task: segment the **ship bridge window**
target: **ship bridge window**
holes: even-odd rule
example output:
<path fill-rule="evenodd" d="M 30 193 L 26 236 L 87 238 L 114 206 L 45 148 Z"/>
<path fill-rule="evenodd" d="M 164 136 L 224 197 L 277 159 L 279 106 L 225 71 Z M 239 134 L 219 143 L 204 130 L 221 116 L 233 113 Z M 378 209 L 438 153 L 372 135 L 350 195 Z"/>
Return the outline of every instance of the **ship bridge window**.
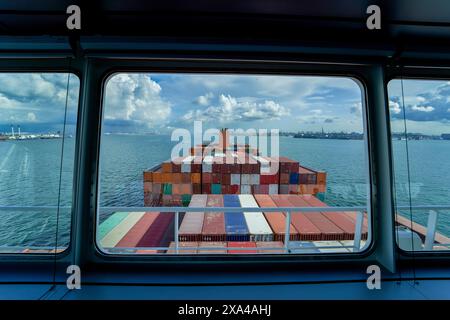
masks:
<path fill-rule="evenodd" d="M 397 242 L 401 250 L 410 251 L 443 251 L 450 249 L 450 171 L 447 165 L 450 158 L 450 82 L 441 80 L 395 79 L 390 81 L 388 86 L 393 156 L 395 175 L 396 226 Z"/>
<path fill-rule="evenodd" d="M 43 254 L 63 251 L 69 246 L 70 238 L 73 170 L 74 160 L 75 133 L 77 121 L 79 86 L 79 78 L 73 74 L 61 73 L 0 73 L 0 253 L 6 254 L 19 253 Z"/>
<path fill-rule="evenodd" d="M 318 76 L 162 73 L 119 73 L 111 76 L 105 86 L 100 154 L 96 244 L 103 253 L 137 255 L 221 255 L 232 256 L 238 254 L 351 254 L 363 251 L 370 243 L 370 192 L 363 92 L 357 82 L 350 78 Z"/>

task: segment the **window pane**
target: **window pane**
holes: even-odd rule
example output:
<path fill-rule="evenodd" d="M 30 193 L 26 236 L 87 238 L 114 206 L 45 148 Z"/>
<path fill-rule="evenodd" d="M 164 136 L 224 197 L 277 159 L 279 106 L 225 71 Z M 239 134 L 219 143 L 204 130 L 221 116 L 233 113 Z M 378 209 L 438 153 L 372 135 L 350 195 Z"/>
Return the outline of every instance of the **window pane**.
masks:
<path fill-rule="evenodd" d="M 132 73 L 113 75 L 106 84 L 100 162 L 99 212 L 97 230 L 97 245 L 105 252 L 119 254 L 222 254 L 349 253 L 362 250 L 368 243 L 368 176 L 361 90 L 356 82 L 347 78 L 261 75 L 179 74 L 156 74 Z M 278 209 L 287 207 L 307 208 L 293 211 Z M 346 210 L 328 207 L 353 207 Z M 180 207 L 178 214 L 170 207 Z"/>
<path fill-rule="evenodd" d="M 69 245 L 70 233 L 74 153 L 79 87 L 79 80 L 74 74 L 60 73 L 0 73 L 0 244 L 0 253 L 46 253 L 64 250 Z M 67 91 L 67 115 L 65 112 Z"/>
<path fill-rule="evenodd" d="M 450 208 L 444 208 L 449 205 L 450 185 L 450 172 L 446 166 L 450 157 L 450 83 L 445 81 L 417 80 L 403 80 L 403 91 L 401 80 L 392 80 L 388 87 L 394 162 L 395 176 L 395 188 L 397 215 L 397 240 L 400 248 L 407 251 L 416 250 L 448 250 L 450 242 Z M 438 210 L 432 206 L 444 206 Z"/>

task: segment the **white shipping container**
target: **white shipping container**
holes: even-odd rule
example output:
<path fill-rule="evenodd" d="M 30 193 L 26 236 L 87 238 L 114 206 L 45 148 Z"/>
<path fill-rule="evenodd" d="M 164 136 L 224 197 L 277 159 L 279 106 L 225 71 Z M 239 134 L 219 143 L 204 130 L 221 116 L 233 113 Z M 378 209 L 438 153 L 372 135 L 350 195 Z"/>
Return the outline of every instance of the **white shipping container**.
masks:
<path fill-rule="evenodd" d="M 249 185 L 241 185 L 240 190 L 241 190 L 241 194 L 251 194 L 251 186 Z"/>
<path fill-rule="evenodd" d="M 233 185 L 240 185 L 241 183 L 241 179 L 240 174 L 231 174 L 231 178 L 229 179 L 231 179 L 230 184 Z"/>
<path fill-rule="evenodd" d="M 269 184 L 269 194 L 278 194 L 278 185 L 276 184 Z"/>
<path fill-rule="evenodd" d="M 273 233 L 269 225 L 262 212 L 245 212 L 244 210 L 243 214 L 250 234 L 250 241 L 273 241 Z M 240 201 L 241 207 L 259 207 L 253 196 L 253 195 L 242 194 L 238 196 Z"/>
<path fill-rule="evenodd" d="M 253 185 L 259 185 L 260 183 L 260 175 L 258 174 L 251 174 L 250 177 L 250 184 Z"/>
<path fill-rule="evenodd" d="M 242 174 L 241 177 L 241 184 L 244 185 L 250 185 L 251 183 L 251 181 L 250 174 Z"/>

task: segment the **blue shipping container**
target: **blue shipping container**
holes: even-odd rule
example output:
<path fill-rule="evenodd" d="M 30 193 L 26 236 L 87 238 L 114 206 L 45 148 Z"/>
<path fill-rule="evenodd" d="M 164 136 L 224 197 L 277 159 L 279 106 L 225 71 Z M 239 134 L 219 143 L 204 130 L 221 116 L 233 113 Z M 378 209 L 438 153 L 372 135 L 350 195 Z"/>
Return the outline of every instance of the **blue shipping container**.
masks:
<path fill-rule="evenodd" d="M 249 241 L 250 237 L 243 212 L 225 212 L 224 216 L 225 220 L 226 238 L 227 241 Z M 241 207 L 238 195 L 224 195 L 224 207 Z"/>

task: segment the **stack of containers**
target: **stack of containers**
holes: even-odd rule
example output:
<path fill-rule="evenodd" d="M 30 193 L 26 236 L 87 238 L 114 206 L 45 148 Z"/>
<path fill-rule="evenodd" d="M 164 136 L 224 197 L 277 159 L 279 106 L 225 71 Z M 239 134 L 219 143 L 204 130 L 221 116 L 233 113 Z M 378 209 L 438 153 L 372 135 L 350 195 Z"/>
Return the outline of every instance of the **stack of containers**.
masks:
<path fill-rule="evenodd" d="M 232 154 L 237 160 L 240 164 L 241 171 L 240 182 L 240 194 L 252 194 L 256 186 L 260 185 L 260 172 L 261 164 L 251 156 L 243 152 L 238 151 Z"/>
<path fill-rule="evenodd" d="M 279 170 L 278 161 L 274 161 L 274 160 L 268 157 L 257 156 L 253 156 L 254 159 L 260 163 L 260 173 L 259 180 L 260 184 L 252 187 L 253 194 L 278 194 L 279 190 Z"/>
<path fill-rule="evenodd" d="M 224 215 L 225 220 L 226 238 L 227 241 L 249 241 L 250 237 L 246 221 L 242 212 L 225 212 Z M 223 199 L 224 207 L 239 207 L 241 206 L 238 195 L 223 195 Z"/>
<path fill-rule="evenodd" d="M 144 171 L 144 204 L 147 206 L 157 206 L 161 205 L 170 206 L 184 206 L 188 205 L 192 194 L 201 194 L 201 159 L 193 156 L 178 158 L 171 161 L 169 160 L 164 162 L 160 165 L 148 170 Z"/>

